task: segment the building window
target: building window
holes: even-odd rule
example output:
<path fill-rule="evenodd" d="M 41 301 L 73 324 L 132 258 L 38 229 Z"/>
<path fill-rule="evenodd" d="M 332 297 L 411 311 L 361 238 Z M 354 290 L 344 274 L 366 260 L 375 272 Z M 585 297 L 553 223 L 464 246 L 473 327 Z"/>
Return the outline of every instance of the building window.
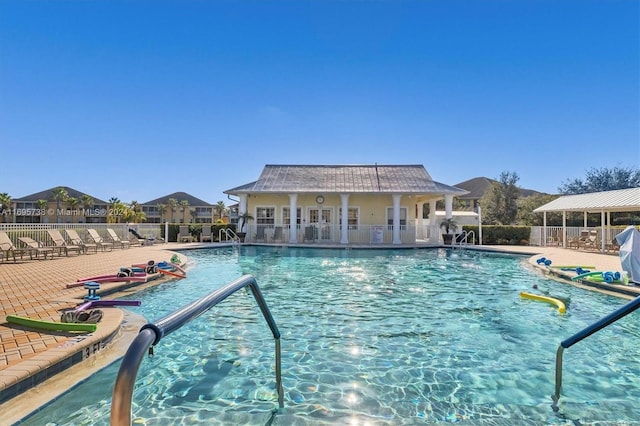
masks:
<path fill-rule="evenodd" d="M 407 208 L 405 207 L 401 207 L 399 211 L 400 215 L 400 226 L 402 227 L 406 226 L 407 222 Z M 387 223 L 389 227 L 390 230 L 393 225 L 393 208 L 388 206 L 387 211 Z"/>
<path fill-rule="evenodd" d="M 256 212 L 256 221 L 257 225 L 275 225 L 275 208 L 271 207 L 257 207 Z"/>
<path fill-rule="evenodd" d="M 285 225 L 289 225 L 290 223 L 290 208 L 288 207 L 283 207 L 282 212 L 282 218 L 283 216 L 282 224 Z M 297 213 L 296 216 L 296 224 L 299 226 L 301 223 L 301 208 L 297 207 L 299 208 L 296 208 Z"/>
<path fill-rule="evenodd" d="M 348 208 L 348 229 L 357 229 L 359 224 L 359 208 Z M 342 208 L 340 208 L 339 211 L 339 222 L 341 226 L 342 224 Z"/>

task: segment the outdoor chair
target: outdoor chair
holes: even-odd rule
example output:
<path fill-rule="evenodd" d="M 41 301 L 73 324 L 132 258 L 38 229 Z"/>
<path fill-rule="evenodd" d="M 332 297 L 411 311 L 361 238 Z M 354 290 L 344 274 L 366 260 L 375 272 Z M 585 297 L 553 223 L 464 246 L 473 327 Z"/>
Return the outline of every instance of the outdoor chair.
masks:
<path fill-rule="evenodd" d="M 21 248 L 16 247 L 13 243 L 9 236 L 4 232 L 0 232 L 0 257 L 5 258 L 8 262 L 10 254 L 13 258 L 15 264 L 16 260 L 16 254 L 20 254 L 20 259 L 22 260 L 25 250 Z"/>
<path fill-rule="evenodd" d="M 95 229 L 87 229 L 87 232 L 90 238 L 103 252 L 108 248 L 110 252 L 113 248 L 113 243 L 105 241 L 99 234 Z"/>
<path fill-rule="evenodd" d="M 25 246 L 27 253 L 33 261 L 34 257 L 34 254 L 36 259 L 39 259 L 41 253 L 46 261 L 48 254 L 53 255 L 54 248 L 45 246 L 38 241 L 36 241 L 29 237 L 20 237 L 19 239 Z"/>
<path fill-rule="evenodd" d="M 190 234 L 188 225 L 180 225 L 179 228 L 179 232 L 177 237 L 177 241 L 180 242 L 193 242 L 193 236 Z"/>
<path fill-rule="evenodd" d="M 265 241 L 265 231 L 266 227 L 264 226 L 258 225 L 256 231 L 256 233 L 255 238 L 256 242 L 261 241 Z"/>
<path fill-rule="evenodd" d="M 131 244 L 129 240 L 125 240 L 121 239 L 113 229 L 109 228 L 107 228 L 107 232 L 110 239 L 114 246 L 119 244 L 119 247 L 123 249 L 125 248 L 129 248 Z"/>
<path fill-rule="evenodd" d="M 97 254 L 97 244 L 86 242 L 80 238 L 76 230 L 70 229 L 66 229 L 65 231 L 70 240 L 73 245 L 77 245 L 82 247 L 83 253 L 87 253 L 89 248 L 93 248 Z"/>
<path fill-rule="evenodd" d="M 581 230 L 580 235 L 579 237 L 575 237 L 567 242 L 569 243 L 568 247 L 571 248 L 575 247 L 576 249 L 580 249 L 581 246 L 586 246 L 587 242 L 589 238 L 589 231 L 587 230 Z"/>
<path fill-rule="evenodd" d="M 276 226 L 274 229 L 272 240 L 274 242 L 278 241 L 278 242 L 282 241 L 283 237 L 283 227 L 281 226 Z"/>
<path fill-rule="evenodd" d="M 62 256 L 63 251 L 67 257 L 70 251 L 76 251 L 79 255 L 83 250 L 82 246 L 77 245 L 67 244 L 60 231 L 56 230 L 46 230 L 52 240 L 54 244 L 53 248 L 58 250 L 59 255 Z"/>
<path fill-rule="evenodd" d="M 204 223 L 202 228 L 202 232 L 200 236 L 200 241 L 203 242 L 208 240 L 209 242 L 213 242 L 213 238 L 211 224 Z"/>
<path fill-rule="evenodd" d="M 306 242 L 308 240 L 314 241 L 315 239 L 315 227 L 313 226 L 306 226 L 305 229 L 303 240 L 303 242 Z"/>

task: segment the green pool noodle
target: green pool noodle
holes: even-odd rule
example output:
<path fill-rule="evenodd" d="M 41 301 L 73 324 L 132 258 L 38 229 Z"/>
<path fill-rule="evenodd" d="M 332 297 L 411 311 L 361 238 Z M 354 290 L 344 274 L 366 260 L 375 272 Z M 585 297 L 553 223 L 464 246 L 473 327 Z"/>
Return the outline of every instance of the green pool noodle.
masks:
<path fill-rule="evenodd" d="M 98 329 L 96 324 L 76 323 L 67 323 L 47 321 L 38 320 L 12 315 L 7 315 L 7 322 L 18 325 L 51 331 L 69 331 L 94 332 Z"/>

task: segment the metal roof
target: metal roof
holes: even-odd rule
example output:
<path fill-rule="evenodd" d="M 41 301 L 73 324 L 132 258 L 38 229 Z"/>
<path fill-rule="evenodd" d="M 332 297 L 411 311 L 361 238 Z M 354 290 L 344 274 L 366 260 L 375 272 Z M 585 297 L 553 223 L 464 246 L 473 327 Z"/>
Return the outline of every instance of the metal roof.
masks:
<path fill-rule="evenodd" d="M 423 165 L 266 165 L 257 181 L 224 191 L 229 194 L 252 193 L 288 193 L 292 192 L 301 193 L 314 193 L 318 192 L 329 193 L 383 193 L 455 195 L 467 194 L 465 190 L 433 181 Z"/>
<path fill-rule="evenodd" d="M 569 211 L 591 212 L 640 211 L 640 187 L 636 188 L 632 188 L 602 192 L 562 196 L 546 204 L 535 209 L 534 212 Z"/>

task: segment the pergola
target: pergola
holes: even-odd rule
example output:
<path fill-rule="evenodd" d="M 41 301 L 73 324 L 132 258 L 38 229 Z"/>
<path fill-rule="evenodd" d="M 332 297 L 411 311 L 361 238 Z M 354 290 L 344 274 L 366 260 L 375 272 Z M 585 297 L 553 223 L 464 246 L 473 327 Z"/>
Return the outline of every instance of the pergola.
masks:
<path fill-rule="evenodd" d="M 610 212 L 640 212 L 640 187 L 584 194 L 562 196 L 546 204 L 535 209 L 534 212 L 543 212 L 543 223 L 544 235 L 546 235 L 547 212 L 562 212 L 562 237 L 563 247 L 566 247 L 566 212 L 582 212 L 584 215 L 584 226 L 587 227 L 587 215 L 590 213 L 601 213 L 601 218 L 602 236 L 606 235 L 604 232 L 610 228 Z M 605 238 L 601 238 L 601 251 L 605 251 L 606 243 Z"/>

